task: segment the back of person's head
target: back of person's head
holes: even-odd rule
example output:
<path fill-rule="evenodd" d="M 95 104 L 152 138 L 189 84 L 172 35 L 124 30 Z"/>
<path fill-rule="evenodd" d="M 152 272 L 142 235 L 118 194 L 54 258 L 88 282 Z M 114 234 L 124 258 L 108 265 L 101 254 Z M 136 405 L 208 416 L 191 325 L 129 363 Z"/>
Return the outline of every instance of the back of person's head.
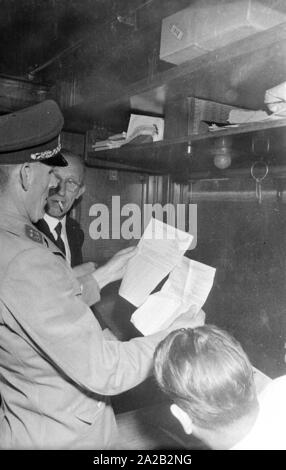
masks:
<path fill-rule="evenodd" d="M 222 427 L 226 427 L 235 421 L 247 415 L 257 404 L 255 387 L 253 377 L 253 370 L 248 358 L 241 346 L 230 334 L 213 325 L 207 325 L 192 329 L 182 329 L 174 331 L 167 336 L 158 346 L 155 353 L 155 375 L 160 388 L 171 398 L 178 407 L 190 416 L 193 424 L 200 428 L 212 430 Z"/>

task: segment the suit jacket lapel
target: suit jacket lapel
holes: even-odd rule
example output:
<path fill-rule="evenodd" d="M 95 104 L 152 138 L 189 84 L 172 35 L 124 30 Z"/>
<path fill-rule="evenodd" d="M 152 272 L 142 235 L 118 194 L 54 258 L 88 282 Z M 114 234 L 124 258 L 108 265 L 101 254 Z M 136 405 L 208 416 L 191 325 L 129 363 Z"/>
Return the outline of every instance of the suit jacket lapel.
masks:
<path fill-rule="evenodd" d="M 82 253 L 81 249 L 83 242 L 84 236 L 82 231 L 78 223 L 68 216 L 67 215 L 66 224 L 66 233 L 71 255 L 71 266 L 75 266 L 80 264 L 83 262 L 82 257 Z M 51 232 L 47 223 L 43 218 L 35 224 L 38 229 L 43 233 L 57 246 L 57 243 L 52 233 Z"/>
<path fill-rule="evenodd" d="M 48 237 L 53 243 L 57 245 L 56 242 L 56 241 L 52 233 L 49 228 L 49 227 L 47 223 L 44 219 L 40 219 L 35 225 L 38 229 Z"/>

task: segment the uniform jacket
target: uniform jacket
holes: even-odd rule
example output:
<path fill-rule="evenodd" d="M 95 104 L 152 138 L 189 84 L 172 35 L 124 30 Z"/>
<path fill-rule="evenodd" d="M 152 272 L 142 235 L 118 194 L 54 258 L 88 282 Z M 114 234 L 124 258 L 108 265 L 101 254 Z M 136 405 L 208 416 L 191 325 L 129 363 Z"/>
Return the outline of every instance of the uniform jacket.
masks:
<path fill-rule="evenodd" d="M 0 392 L 2 399 L 0 421 L 0 447 L 16 449 L 71 449 L 84 448 L 101 449 L 116 448 L 117 433 L 115 419 L 108 397 L 122 392 L 139 384 L 150 372 L 154 348 L 166 333 L 161 333 L 143 338 L 135 338 L 127 342 L 106 340 L 100 327 L 92 312 L 83 301 L 80 284 L 55 245 L 25 219 L 0 211 Z"/>
<path fill-rule="evenodd" d="M 79 223 L 68 215 L 67 214 L 66 221 L 66 230 L 68 242 L 71 254 L 71 266 L 73 267 L 79 265 L 83 263 L 82 247 L 84 240 L 84 232 L 80 227 Z M 43 233 L 52 241 L 56 244 L 53 234 L 51 232 L 47 223 L 43 218 L 37 222 L 36 227 Z"/>

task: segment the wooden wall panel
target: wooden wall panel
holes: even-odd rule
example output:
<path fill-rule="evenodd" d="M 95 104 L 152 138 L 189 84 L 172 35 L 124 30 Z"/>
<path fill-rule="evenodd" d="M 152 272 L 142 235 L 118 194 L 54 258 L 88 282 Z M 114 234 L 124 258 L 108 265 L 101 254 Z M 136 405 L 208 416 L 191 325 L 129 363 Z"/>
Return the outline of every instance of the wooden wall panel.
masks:
<path fill-rule="evenodd" d="M 137 243 L 136 240 L 112 239 L 111 228 L 110 222 L 110 239 L 102 239 L 96 240 L 92 239 L 89 233 L 90 225 L 95 218 L 89 215 L 91 206 L 98 203 L 105 204 L 110 211 L 110 216 L 109 220 L 111 223 L 112 211 L 112 196 L 120 196 L 120 207 L 126 204 L 134 203 L 141 207 L 142 187 L 142 177 L 137 174 L 122 172 L 117 172 L 117 181 L 109 179 L 115 174 L 108 170 L 88 168 L 86 174 L 86 190 L 81 203 L 81 214 L 80 221 L 85 231 L 84 256 L 85 260 L 94 260 L 100 263 L 110 258 L 118 250 Z M 120 214 L 116 214 L 118 218 Z M 120 220 L 125 220 L 124 217 Z"/>
<path fill-rule="evenodd" d="M 207 322 L 216 324 L 228 330 L 241 342 L 254 364 L 263 371 L 273 377 L 280 375 L 286 371 L 285 361 L 286 323 L 286 207 L 284 195 L 278 202 L 275 182 L 268 181 L 263 195 L 262 204 L 258 204 L 253 186 L 254 182 L 250 179 L 241 181 L 195 183 L 192 192 L 188 191 L 189 202 L 197 203 L 198 231 L 196 248 L 188 252 L 189 257 L 217 268 L 214 285 L 204 308 L 207 314 Z"/>
<path fill-rule="evenodd" d="M 61 133 L 61 141 L 62 147 L 69 149 L 75 153 L 80 155 L 83 157 L 84 153 L 85 139 L 85 134 L 83 133 L 77 133 L 67 132 L 65 131 Z"/>

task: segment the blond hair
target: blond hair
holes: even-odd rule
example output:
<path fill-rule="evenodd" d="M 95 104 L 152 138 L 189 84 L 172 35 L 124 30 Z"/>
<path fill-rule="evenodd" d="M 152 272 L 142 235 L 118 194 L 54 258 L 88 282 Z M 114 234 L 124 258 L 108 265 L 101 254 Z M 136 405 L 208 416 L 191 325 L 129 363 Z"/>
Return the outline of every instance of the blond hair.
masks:
<path fill-rule="evenodd" d="M 226 332 L 213 325 L 206 325 L 193 329 L 183 329 L 172 332 L 159 344 L 155 352 L 155 376 L 160 387 L 170 398 L 190 415 L 193 421 L 197 426 L 208 429 L 213 429 L 219 426 L 227 426 L 235 420 L 247 415 L 257 404 L 256 392 L 253 377 L 253 370 L 249 360 L 238 341 Z"/>

